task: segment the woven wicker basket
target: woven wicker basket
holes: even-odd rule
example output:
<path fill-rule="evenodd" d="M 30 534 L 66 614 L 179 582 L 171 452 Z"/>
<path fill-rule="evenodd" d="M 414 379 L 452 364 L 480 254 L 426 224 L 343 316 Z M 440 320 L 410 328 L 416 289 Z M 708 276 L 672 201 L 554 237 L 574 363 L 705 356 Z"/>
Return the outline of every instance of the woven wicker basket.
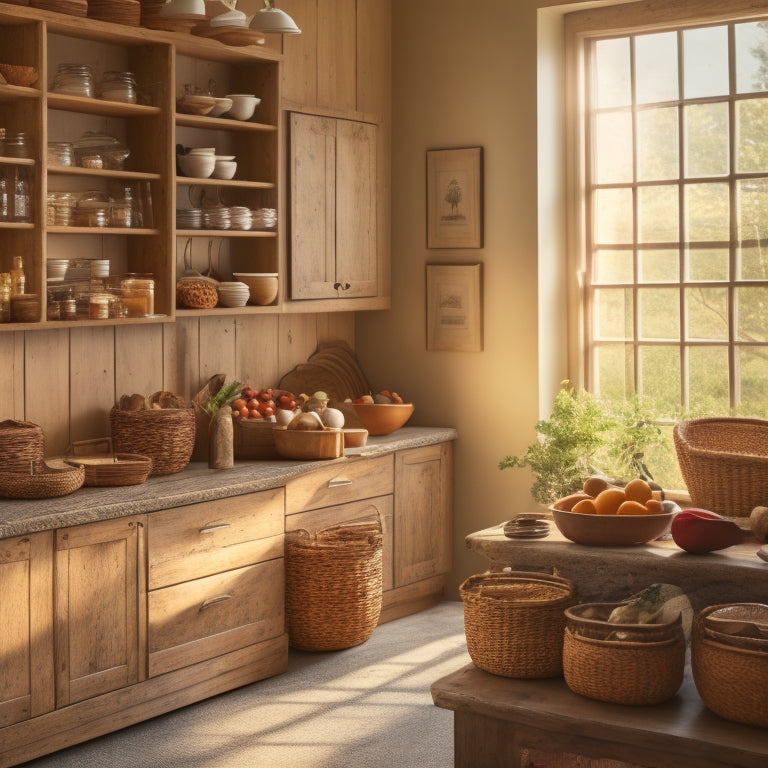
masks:
<path fill-rule="evenodd" d="M 40 499 L 58 497 L 70 494 L 79 489 L 83 485 L 85 477 L 85 470 L 83 466 L 71 467 L 63 469 L 53 468 L 43 465 L 41 471 L 37 471 L 33 474 L 27 473 L 0 473 L 0 496 L 15 499 Z"/>
<path fill-rule="evenodd" d="M 567 621 L 564 635 L 563 656 L 563 670 L 566 683 L 572 691 L 585 697 L 605 702 L 629 705 L 651 705 L 663 702 L 674 696 L 682 684 L 684 671 L 686 642 L 680 614 L 674 621 L 663 624 L 624 624 L 583 618 L 582 614 L 594 605 L 607 609 L 621 605 L 617 603 L 610 606 L 606 604 L 584 604 L 565 611 Z"/>
<path fill-rule="evenodd" d="M 38 470 L 42 467 L 44 455 L 44 438 L 42 428 L 30 422 L 14 420 L 6 420 L 0 423 L 0 456 L 4 471 L 25 474 Z"/>
<path fill-rule="evenodd" d="M 564 608 L 577 603 L 576 586 L 570 581 L 558 576 L 534 572 L 504 572 L 480 574 L 470 577 L 459 587 L 464 609 L 464 624 L 468 650 L 472 660 L 477 667 L 493 674 L 514 678 L 540 678 L 557 677 L 562 674 L 563 635 L 565 624 Z"/>
<path fill-rule="evenodd" d="M 728 516 L 748 516 L 755 506 L 768 504 L 768 420 L 723 417 L 689 420 L 678 423 L 672 431 L 681 472 L 690 494 L 693 505 Z"/>
<path fill-rule="evenodd" d="M 152 470 L 152 458 L 136 454 L 124 454 L 120 453 L 107 456 L 85 456 L 66 459 L 68 463 L 74 465 L 83 465 L 85 473 L 84 485 L 91 487 L 114 487 L 143 484 Z"/>
<path fill-rule="evenodd" d="M 383 589 L 383 538 L 380 520 L 338 525 L 311 534 L 305 530 L 294 531 L 287 539 L 285 556 L 286 578 L 286 616 L 290 645 L 296 649 L 312 651 L 332 651 L 359 645 L 370 637 L 380 618 Z"/>
<path fill-rule="evenodd" d="M 182 470 L 189 464 L 194 446 L 195 434 L 195 415 L 193 407 L 152 409 L 133 411 L 128 411 L 113 407 L 110 412 L 110 420 L 113 443 L 116 452 L 138 454 L 152 458 L 151 476 L 171 474 Z"/>
<path fill-rule="evenodd" d="M 694 618 L 691 648 L 692 675 L 697 690 L 705 705 L 716 714 L 728 720 L 755 726 L 768 727 L 768 652 L 729 645 L 715 641 L 704 634 L 704 617 L 723 605 L 714 605 L 701 610 Z"/>

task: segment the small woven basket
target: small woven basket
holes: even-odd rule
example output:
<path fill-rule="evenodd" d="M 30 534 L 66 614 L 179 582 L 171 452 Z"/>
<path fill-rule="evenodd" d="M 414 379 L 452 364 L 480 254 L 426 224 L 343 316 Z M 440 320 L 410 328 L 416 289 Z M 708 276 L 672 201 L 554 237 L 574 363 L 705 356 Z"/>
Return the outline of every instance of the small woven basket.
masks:
<path fill-rule="evenodd" d="M 27 474 L 42 468 L 44 455 L 44 438 L 42 428 L 35 424 L 30 422 L 14 420 L 6 420 L 0 423 L 0 455 L 4 471 L 15 473 Z"/>
<path fill-rule="evenodd" d="M 682 684 L 684 671 L 686 642 L 680 614 L 674 621 L 663 624 L 625 624 L 582 618 L 582 613 L 590 608 L 589 603 L 565 611 L 567 621 L 564 635 L 563 656 L 563 669 L 565 682 L 572 691 L 582 696 L 600 701 L 629 705 L 651 705 L 663 702 L 674 696 Z M 595 604 L 607 610 L 610 604 Z"/>
<path fill-rule="evenodd" d="M 697 614 L 693 623 L 691 650 L 692 677 L 699 695 L 707 707 L 716 714 L 728 720 L 755 726 L 768 727 L 768 652 L 718 642 L 707 636 L 704 630 L 704 617 L 724 605 L 714 605 L 704 609 Z"/>
<path fill-rule="evenodd" d="M 85 477 L 85 470 L 83 465 L 61 469 L 53 468 L 43 465 L 42 470 L 34 473 L 9 473 L 3 472 L 0 476 L 0 496 L 15 499 L 40 499 L 58 497 L 70 494 L 77 490 L 83 485 Z"/>
<path fill-rule="evenodd" d="M 542 678 L 557 677 L 562 674 L 563 635 L 565 624 L 564 608 L 577 603 L 576 587 L 572 582 L 559 576 L 542 573 L 514 572 L 488 573 L 471 576 L 461 585 L 460 592 L 464 609 L 464 624 L 468 650 L 473 663 L 479 668 L 496 675 L 514 678 Z"/>
<path fill-rule="evenodd" d="M 285 558 L 286 576 L 286 615 L 290 646 L 300 650 L 317 651 L 341 650 L 361 644 L 371 636 L 380 618 L 383 589 L 383 537 L 380 520 L 344 524 L 327 528 L 312 534 L 305 530 L 295 531 L 287 537 Z"/>
<path fill-rule="evenodd" d="M 113 407 L 110 412 L 111 430 L 115 451 L 119 453 L 139 454 L 152 459 L 151 475 L 161 475 L 172 474 L 183 469 L 189 464 L 194 446 L 195 436 L 195 413 L 193 407 L 151 409 L 128 411 Z"/>
<path fill-rule="evenodd" d="M 681 421 L 674 427 L 673 434 L 679 465 L 693 505 L 728 516 L 748 516 L 755 506 L 768 504 L 768 420 L 723 417 Z"/>

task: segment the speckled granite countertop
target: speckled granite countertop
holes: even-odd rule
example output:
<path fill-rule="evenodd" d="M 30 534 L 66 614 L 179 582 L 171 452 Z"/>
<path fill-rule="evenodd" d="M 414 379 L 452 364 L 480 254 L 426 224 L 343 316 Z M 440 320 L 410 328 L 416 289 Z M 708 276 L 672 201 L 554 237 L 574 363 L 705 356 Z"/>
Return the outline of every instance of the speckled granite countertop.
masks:
<path fill-rule="evenodd" d="M 453 428 L 404 427 L 389 435 L 369 438 L 365 447 L 346 450 L 344 456 L 338 459 L 313 462 L 282 460 L 236 462 L 235 468 L 224 470 L 210 470 L 205 463 L 191 463 L 183 471 L 170 475 L 150 477 L 145 484 L 110 488 L 82 488 L 70 495 L 50 499 L 30 500 L 0 500 L 0 539 L 45 530 L 144 513 L 259 491 L 284 485 L 290 478 L 329 464 L 342 464 L 360 456 L 374 456 L 451 441 L 458 437 Z"/>

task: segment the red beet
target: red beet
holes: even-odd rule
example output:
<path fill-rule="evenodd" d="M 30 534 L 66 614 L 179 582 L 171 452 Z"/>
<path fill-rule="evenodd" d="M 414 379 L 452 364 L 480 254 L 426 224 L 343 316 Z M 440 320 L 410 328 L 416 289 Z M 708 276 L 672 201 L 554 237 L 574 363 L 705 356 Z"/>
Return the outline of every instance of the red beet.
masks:
<path fill-rule="evenodd" d="M 723 549 L 741 543 L 744 538 L 744 532 L 737 524 L 709 510 L 697 509 L 685 509 L 678 513 L 673 520 L 671 526 L 671 532 L 673 539 L 678 546 L 688 552 L 700 554 Z"/>

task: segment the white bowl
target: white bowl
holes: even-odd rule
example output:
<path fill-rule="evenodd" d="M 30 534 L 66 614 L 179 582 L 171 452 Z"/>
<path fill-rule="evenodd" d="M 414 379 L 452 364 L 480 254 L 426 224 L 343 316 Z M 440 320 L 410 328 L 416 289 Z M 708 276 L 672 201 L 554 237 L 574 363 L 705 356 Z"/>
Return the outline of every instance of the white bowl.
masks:
<path fill-rule="evenodd" d="M 247 27 L 247 18 L 244 12 L 236 10 L 232 10 L 218 15 L 210 19 L 210 24 L 212 27 L 221 26 L 234 26 Z"/>
<path fill-rule="evenodd" d="M 214 169 L 212 175 L 214 178 L 221 179 L 231 179 L 234 177 L 237 167 L 237 162 L 233 161 L 221 161 L 217 159 L 215 162 Z"/>
<path fill-rule="evenodd" d="M 237 120 L 246 121 L 250 119 L 261 100 L 254 95 L 250 94 L 228 94 L 226 97 L 232 99 L 232 106 L 227 114 Z"/>
<path fill-rule="evenodd" d="M 179 167 L 183 175 L 187 177 L 198 178 L 209 178 L 213 172 L 215 165 L 215 155 L 185 154 L 187 155 L 177 155 Z"/>
<path fill-rule="evenodd" d="M 171 0 L 166 4 L 161 6 L 159 12 L 162 16 L 175 16 L 200 15 L 205 16 L 206 12 L 205 4 L 204 0 Z"/>
<path fill-rule="evenodd" d="M 207 147 L 193 147 L 188 149 L 186 154 L 191 155 L 215 155 L 215 147 L 205 148 Z"/>
<path fill-rule="evenodd" d="M 213 109 L 209 112 L 209 116 L 217 117 L 227 112 L 232 106 L 232 100 L 226 97 L 216 97 Z"/>

